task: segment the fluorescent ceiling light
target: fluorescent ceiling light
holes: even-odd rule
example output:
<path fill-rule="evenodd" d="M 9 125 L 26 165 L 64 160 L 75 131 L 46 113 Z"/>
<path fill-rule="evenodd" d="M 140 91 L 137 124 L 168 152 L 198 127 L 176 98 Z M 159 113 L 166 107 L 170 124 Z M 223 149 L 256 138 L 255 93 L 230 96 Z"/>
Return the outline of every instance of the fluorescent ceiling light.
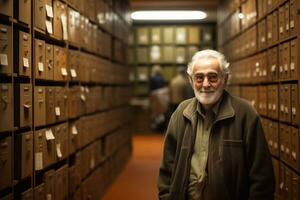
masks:
<path fill-rule="evenodd" d="M 131 14 L 131 18 L 134 20 L 199 20 L 203 19 L 207 17 L 207 15 L 205 12 L 201 11 L 184 11 L 186 10 L 171 11 L 167 10 L 165 11 L 161 10 L 163 11 L 136 11 Z"/>

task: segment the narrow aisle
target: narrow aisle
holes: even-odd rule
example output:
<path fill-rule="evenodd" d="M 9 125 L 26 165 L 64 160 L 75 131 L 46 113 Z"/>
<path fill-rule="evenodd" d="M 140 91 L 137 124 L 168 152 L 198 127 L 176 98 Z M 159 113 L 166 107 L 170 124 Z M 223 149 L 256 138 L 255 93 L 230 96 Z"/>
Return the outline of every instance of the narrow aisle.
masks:
<path fill-rule="evenodd" d="M 138 135 L 133 137 L 133 156 L 124 170 L 108 190 L 103 199 L 104 200 L 116 200 L 120 199 L 125 200 L 154 200 L 158 199 L 157 194 L 156 181 L 162 153 L 163 139 L 163 135 Z"/>

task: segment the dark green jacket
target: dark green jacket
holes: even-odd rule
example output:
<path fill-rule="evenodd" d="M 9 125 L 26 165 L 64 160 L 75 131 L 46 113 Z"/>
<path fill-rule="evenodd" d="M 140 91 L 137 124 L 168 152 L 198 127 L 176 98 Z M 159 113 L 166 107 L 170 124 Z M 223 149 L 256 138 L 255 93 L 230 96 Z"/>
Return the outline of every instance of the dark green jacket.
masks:
<path fill-rule="evenodd" d="M 207 186 L 205 192 L 206 200 L 269 200 L 274 199 L 274 175 L 271 158 L 267 144 L 264 135 L 259 117 L 255 111 L 249 103 L 237 97 L 233 97 L 224 91 L 219 109 L 219 113 L 214 122 L 211 131 L 209 145 L 208 164 L 207 168 L 208 176 Z M 164 153 L 159 173 L 158 182 L 159 198 L 166 200 L 182 200 L 187 199 L 187 190 L 189 178 L 190 166 L 196 134 L 197 114 L 196 108 L 198 102 L 196 98 L 192 98 L 181 103 L 171 117 L 169 125 L 166 134 L 164 146 Z"/>

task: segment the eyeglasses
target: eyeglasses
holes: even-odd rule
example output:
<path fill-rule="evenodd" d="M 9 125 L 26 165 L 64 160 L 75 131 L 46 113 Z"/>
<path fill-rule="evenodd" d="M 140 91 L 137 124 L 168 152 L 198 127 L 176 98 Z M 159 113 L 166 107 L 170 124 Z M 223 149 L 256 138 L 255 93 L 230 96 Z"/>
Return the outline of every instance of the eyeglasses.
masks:
<path fill-rule="evenodd" d="M 199 73 L 192 75 L 192 80 L 197 83 L 203 83 L 206 76 L 207 78 L 207 80 L 211 83 L 216 83 L 222 75 L 221 73 L 211 72 L 210 72 L 206 74 L 202 73 Z"/>

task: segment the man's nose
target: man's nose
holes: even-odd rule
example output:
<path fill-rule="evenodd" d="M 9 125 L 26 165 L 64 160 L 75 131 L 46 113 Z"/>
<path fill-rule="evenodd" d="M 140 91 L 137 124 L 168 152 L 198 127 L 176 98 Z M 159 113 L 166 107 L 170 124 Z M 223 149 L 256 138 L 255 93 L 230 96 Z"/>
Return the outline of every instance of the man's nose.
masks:
<path fill-rule="evenodd" d="M 205 87 L 210 87 L 210 82 L 209 82 L 207 77 L 205 75 L 202 86 Z"/>

